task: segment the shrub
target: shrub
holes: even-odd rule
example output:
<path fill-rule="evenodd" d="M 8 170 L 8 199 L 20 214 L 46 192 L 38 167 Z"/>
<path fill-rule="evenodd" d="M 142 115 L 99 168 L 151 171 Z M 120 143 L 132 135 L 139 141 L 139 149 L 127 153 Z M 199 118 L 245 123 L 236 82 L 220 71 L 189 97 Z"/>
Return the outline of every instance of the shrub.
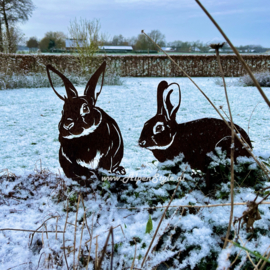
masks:
<path fill-rule="evenodd" d="M 27 74 L 21 74 L 9 73 L 11 74 L 0 73 L 0 90 L 12 89 L 25 88 L 34 88 L 51 87 L 46 73 L 37 73 L 31 72 Z M 74 73 L 68 73 L 64 72 L 65 76 L 76 86 L 81 85 L 86 85 L 91 75 L 87 74 L 83 75 Z M 120 76 L 112 72 L 107 72 L 107 73 L 104 79 L 104 85 L 121 85 L 122 83 Z M 55 87 L 59 87 L 63 86 L 63 82 L 60 77 L 55 74 L 51 74 L 52 79 Z"/>
<path fill-rule="evenodd" d="M 270 87 L 270 72 L 268 71 L 264 71 L 260 72 L 254 73 L 254 76 L 258 82 L 259 82 L 260 86 L 265 87 Z M 247 73 L 246 75 L 242 76 L 239 81 L 245 86 L 255 86 L 253 81 Z"/>

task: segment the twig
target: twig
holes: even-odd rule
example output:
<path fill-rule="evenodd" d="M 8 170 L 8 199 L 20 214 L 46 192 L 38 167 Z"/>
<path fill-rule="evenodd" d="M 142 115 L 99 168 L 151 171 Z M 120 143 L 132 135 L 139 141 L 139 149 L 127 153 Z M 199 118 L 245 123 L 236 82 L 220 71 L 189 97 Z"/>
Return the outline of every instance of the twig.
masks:
<path fill-rule="evenodd" d="M 81 232 L 80 245 L 79 243 L 78 255 L 76 269 L 77 267 L 77 265 L 79 264 L 79 260 L 81 245 L 82 241 L 83 233 L 84 226 L 86 217 L 85 218 L 85 213 L 84 211 L 83 222 Z"/>
<path fill-rule="evenodd" d="M 252 115 L 254 112 L 256 108 L 260 103 L 261 102 L 258 102 L 252 111 L 248 122 L 248 134 L 249 136 L 250 124 L 250 123 Z"/>
<path fill-rule="evenodd" d="M 265 261 L 264 261 L 260 269 L 258 270 L 263 270 L 267 262 Z M 269 252 L 266 258 L 267 261 L 270 257 L 270 252 Z"/>
<path fill-rule="evenodd" d="M 85 224 L 88 231 L 89 232 L 89 236 L 91 237 L 91 233 L 87 223 L 87 218 L 85 218 Z M 86 208 L 84 204 L 83 196 L 82 195 L 81 200 L 82 203 L 85 213 L 87 209 Z"/>
<path fill-rule="evenodd" d="M 225 43 L 221 44 L 213 44 L 211 48 L 215 48 L 216 52 L 217 59 L 220 71 L 222 77 L 225 94 L 226 100 L 228 107 L 230 117 L 231 131 L 231 189 L 230 187 L 231 195 L 231 208 L 229 222 L 227 231 L 226 238 L 223 248 L 224 249 L 225 249 L 227 245 L 227 241 L 229 237 L 231 228 L 231 225 L 233 217 L 234 203 L 233 205 L 234 199 L 234 151 L 234 125 L 230 106 L 226 87 L 226 83 L 224 78 L 224 74 L 220 59 L 219 52 L 219 48 L 223 46 L 224 44 Z"/>
<path fill-rule="evenodd" d="M 247 255 L 247 256 L 251 263 L 255 268 L 254 270 L 257 270 L 257 268 L 250 256 L 249 252 L 246 248 L 242 246 L 242 247 L 245 251 Z M 240 236 L 239 237 L 239 238 L 241 242 L 241 243 L 243 246 L 243 242 Z"/>
<path fill-rule="evenodd" d="M 75 222 L 74 237 L 74 245 L 73 260 L 73 270 L 75 270 L 75 259 L 76 243 L 76 237 L 77 221 L 78 212 L 80 200 L 80 193 L 78 197 L 77 208 Z"/>
<path fill-rule="evenodd" d="M 258 191 L 257 190 L 257 194 L 254 200 L 255 201 L 256 201 L 258 197 L 261 192 L 266 190 L 269 189 L 270 189 L 270 186 L 263 188 Z M 265 200 L 264 198 L 263 200 Z"/>
<path fill-rule="evenodd" d="M 133 270 L 134 269 L 134 265 L 136 257 L 137 244 L 135 238 L 133 238 L 133 239 L 135 243 L 135 249 L 134 256 L 130 270 Z"/>
<path fill-rule="evenodd" d="M 232 267 L 235 263 L 237 260 L 239 256 L 242 251 L 242 250 L 241 248 L 233 262 L 230 264 L 230 267 Z M 242 246 L 245 247 L 248 242 L 249 242 L 252 237 L 251 237 L 245 242 L 246 243 Z M 230 244 L 233 246 L 233 243 Z"/>
<path fill-rule="evenodd" d="M 46 234 L 46 238 L 48 239 L 48 236 L 46 223 L 44 223 L 44 225 L 46 232 L 45 230 Z"/>
<path fill-rule="evenodd" d="M 69 269 L 69 268 L 66 255 L 65 250 L 65 234 L 64 232 L 63 235 L 63 248 L 64 256 L 66 264 L 67 270 Z M 65 224 L 64 229 L 65 233 L 66 232 L 67 223 L 68 217 L 68 209 L 69 211 L 68 198 L 67 201 L 67 205 L 66 212 L 67 212 Z"/>
<path fill-rule="evenodd" d="M 39 258 L 38 265 L 36 269 L 37 270 L 39 268 L 39 264 L 42 256 L 45 252 L 43 252 L 40 256 Z"/>
<path fill-rule="evenodd" d="M 98 256 L 98 237 L 97 235 L 96 240 L 95 255 L 95 269 L 98 269 L 98 263 L 99 265 Z"/>
<path fill-rule="evenodd" d="M 120 223 L 119 225 L 118 225 L 112 228 L 114 229 L 118 227 L 121 227 L 122 232 L 125 238 L 125 235 L 122 227 Z M 99 234 L 93 237 L 93 239 L 94 239 L 99 236 L 101 235 Z M 91 241 L 91 239 L 90 239 L 85 242 L 86 243 L 87 243 Z M 111 229 L 104 231 L 104 233 L 109 231 Z"/>
<path fill-rule="evenodd" d="M 252 170 L 250 170 L 242 182 L 241 181 L 240 188 L 242 186 L 244 182 L 248 177 L 250 174 Z"/>
<path fill-rule="evenodd" d="M 33 238 L 35 233 L 38 233 L 38 230 L 49 220 L 53 218 L 57 218 L 60 216 L 53 216 L 49 218 L 44 221 L 36 230 L 37 231 L 33 231 L 35 232 L 33 233 L 31 238 L 30 247 L 32 244 Z"/>
<path fill-rule="evenodd" d="M 205 8 L 200 2 L 199 0 L 195 0 L 197 3 L 202 9 L 208 17 L 217 28 L 227 42 L 238 58 L 239 60 L 243 65 L 247 72 L 250 76 L 260 93 L 267 104 L 270 108 L 270 102 L 261 88 L 258 82 L 252 73 L 250 69 L 241 56 L 233 45 L 229 39 L 222 30 L 217 23 Z"/>
<path fill-rule="evenodd" d="M 162 234 L 159 234 L 159 238 L 155 246 L 153 247 L 152 252 L 153 253 L 155 251 L 158 244 L 162 236 Z M 181 207 L 178 207 L 171 216 L 170 219 L 171 221 L 177 213 L 178 211 Z M 167 225 L 163 231 L 164 232 L 166 232 L 167 229 L 170 225 L 170 220 Z M 182 212 L 178 221 L 180 221 L 182 216 L 185 209 L 183 208 L 182 207 Z M 177 224 L 175 224 L 175 226 L 173 230 L 174 231 L 176 230 Z M 164 248 L 163 250 L 164 250 L 168 247 L 168 243 Z M 172 235 L 171 233 L 170 238 L 171 240 Z"/>
<path fill-rule="evenodd" d="M 111 263 L 110 270 L 113 270 L 113 264 L 114 250 L 114 241 L 113 228 L 111 227 L 112 228 L 111 231 L 111 242 L 112 240 L 111 247 Z"/>
<path fill-rule="evenodd" d="M 263 259 L 260 259 L 256 266 L 256 267 L 258 270 L 260 265 L 263 261 Z M 267 249 L 262 256 L 263 258 L 267 253 L 267 251 L 269 247 Z M 267 255 L 266 258 L 267 260 Z"/>
<path fill-rule="evenodd" d="M 180 208 L 180 207 L 187 208 L 209 208 L 216 207 L 231 206 L 231 203 L 223 203 L 225 204 L 221 204 L 203 205 L 171 205 L 173 206 L 168 205 L 164 206 L 150 207 L 141 208 L 139 207 L 135 207 L 125 208 L 117 207 L 117 209 L 134 210 L 152 210 L 156 209 L 169 207 Z M 234 203 L 234 206 L 242 205 L 246 205 L 246 203 L 244 202 L 242 203 Z M 260 204 L 270 204 L 270 201 L 266 201 L 268 202 L 263 202 Z"/>
<path fill-rule="evenodd" d="M 17 267 L 25 264 L 32 264 L 32 262 L 25 262 L 27 263 L 23 263 L 13 267 L 8 268 L 7 270 L 9 270 Z"/>
<path fill-rule="evenodd" d="M 234 127 L 235 129 L 238 134 L 240 134 L 240 138 L 237 136 L 236 136 L 238 139 L 246 149 L 258 165 L 263 171 L 270 181 L 270 178 L 268 174 L 270 174 L 270 172 L 267 167 L 266 167 L 264 163 L 260 162 L 254 155 L 251 151 L 251 149 L 245 139 L 244 139 L 239 131 L 235 125 Z M 226 116 L 228 118 L 229 118 L 224 110 L 221 107 L 221 109 Z M 247 145 L 248 147 L 248 148 L 246 147 Z"/>
<path fill-rule="evenodd" d="M 92 242 L 93 229 L 93 225 L 94 213 L 93 214 L 92 219 L 91 234 L 89 231 L 90 235 L 90 238 L 89 251 L 87 262 L 86 270 L 88 270 L 88 267 L 90 259 L 91 248 Z"/>
<path fill-rule="evenodd" d="M 7 231 L 5 230 L 18 231 L 28 232 L 39 233 L 43 233 L 43 231 L 30 230 L 21 229 L 7 228 L 3 228 L 5 229 L 0 229 L 0 231 Z M 56 233 L 56 231 L 44 231 L 46 233 Z M 65 231 L 58 231 L 58 233 L 65 233 Z"/>
<path fill-rule="evenodd" d="M 177 186 L 176 187 L 169 203 L 165 209 L 163 214 L 160 220 L 153 237 L 149 246 L 145 255 L 143 259 L 143 261 L 141 265 L 142 268 L 144 264 L 144 263 L 146 260 L 149 252 L 151 248 L 158 231 L 161 224 L 171 203 L 174 198 L 175 195 L 180 183 L 183 179 L 184 173 L 186 171 L 187 167 L 185 167 L 184 171 L 183 171 L 179 181 L 178 182 Z"/>
<path fill-rule="evenodd" d="M 59 217 L 57 215 L 56 226 L 56 232 L 55 239 L 57 239 L 57 231 L 58 219 Z"/>
<path fill-rule="evenodd" d="M 111 227 L 108 234 L 107 239 L 106 239 L 104 247 L 102 251 L 101 257 L 98 263 L 97 270 L 100 270 L 101 269 L 101 265 L 105 254 L 106 249 L 108 244 L 109 238 L 113 230 L 113 227 Z M 98 258 L 95 259 L 98 260 Z"/>

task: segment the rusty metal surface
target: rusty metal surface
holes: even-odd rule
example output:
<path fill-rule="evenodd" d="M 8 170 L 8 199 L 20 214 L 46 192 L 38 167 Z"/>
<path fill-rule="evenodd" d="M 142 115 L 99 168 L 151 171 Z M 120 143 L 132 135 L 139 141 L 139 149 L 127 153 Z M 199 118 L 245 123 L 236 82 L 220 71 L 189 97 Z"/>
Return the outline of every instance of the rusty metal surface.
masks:
<path fill-rule="evenodd" d="M 165 56 L 161 55 L 114 55 L 110 56 L 99 56 L 89 59 L 89 66 L 90 64 L 96 69 L 104 59 L 107 63 L 107 70 L 115 72 L 121 76 L 142 77 L 180 77 L 185 75 Z M 0 54 L 0 63 L 1 61 L 0 71 L 4 72 L 8 71 L 17 73 L 40 72 L 44 72 L 46 64 L 50 64 L 57 67 L 61 72 L 80 72 L 81 68 L 79 57 L 71 55 L 27 55 L 5 54 Z M 219 69 L 215 55 L 175 55 L 171 57 L 192 77 L 206 77 L 219 76 Z M 244 75 L 246 73 L 243 67 L 239 62 L 236 56 L 232 55 L 220 55 L 221 61 L 224 71 L 226 77 L 236 77 Z M 250 67 L 253 72 L 264 70 L 270 70 L 270 55 L 243 55 L 244 59 Z"/>
<path fill-rule="evenodd" d="M 176 114 L 180 106 L 181 100 L 181 94 L 180 87 L 177 83 L 168 84 L 167 81 L 163 81 L 158 85 L 157 92 L 157 111 L 156 115 L 145 123 L 138 142 L 140 146 L 151 151 L 157 160 L 161 162 L 168 160 L 172 160 L 182 152 L 184 155 L 184 161 L 188 162 L 192 169 L 198 169 L 207 174 L 210 160 L 206 154 L 215 150 L 215 147 L 219 147 L 227 152 L 227 157 L 230 157 L 231 147 L 231 131 L 223 120 L 212 118 L 205 118 L 179 124 L 176 121 Z M 234 155 L 235 161 L 238 156 L 249 156 L 247 150 L 243 148 L 241 143 L 235 138 L 235 153 Z M 170 96 L 174 90 L 179 92 L 179 102 L 175 105 L 171 105 Z M 235 125 L 247 143 L 251 146 L 251 142 L 246 132 L 239 126 Z M 209 187 L 210 183 L 209 175 L 206 175 L 206 182 Z M 172 89 L 173 85 L 176 89 Z"/>
<path fill-rule="evenodd" d="M 59 162 L 66 176 L 78 181 L 83 185 L 85 180 L 92 176 L 97 174 L 97 169 L 102 168 L 115 173 L 125 174 L 125 169 L 120 165 L 123 155 L 124 148 L 121 133 L 116 121 L 112 118 L 100 108 L 95 105 L 102 88 L 106 65 L 106 62 L 103 63 L 92 76 L 86 86 L 83 96 L 78 96 L 78 92 L 69 80 L 60 72 L 50 65 L 47 65 L 47 73 L 51 86 L 56 94 L 64 103 L 61 119 L 59 125 L 59 140 L 60 144 L 59 155 Z M 62 96 L 55 90 L 51 80 L 50 71 L 56 73 L 63 81 L 66 91 L 67 97 Z M 102 82 L 101 86 L 96 86 L 100 76 L 102 76 Z"/>

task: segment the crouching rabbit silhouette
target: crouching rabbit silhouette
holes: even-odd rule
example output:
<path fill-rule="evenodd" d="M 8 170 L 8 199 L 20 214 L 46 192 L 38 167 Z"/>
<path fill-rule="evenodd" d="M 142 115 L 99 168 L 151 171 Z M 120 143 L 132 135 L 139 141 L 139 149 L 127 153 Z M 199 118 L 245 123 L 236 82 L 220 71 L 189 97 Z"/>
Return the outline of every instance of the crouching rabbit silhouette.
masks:
<path fill-rule="evenodd" d="M 139 139 L 139 145 L 144 148 L 151 150 L 156 159 L 161 162 L 173 159 L 181 153 L 184 153 L 184 161 L 188 162 L 191 168 L 200 170 L 206 174 L 206 183 L 208 188 L 210 185 L 208 171 L 209 159 L 206 154 L 214 150 L 216 146 L 218 146 L 227 151 L 227 156 L 230 157 L 231 137 L 231 131 L 223 120 L 212 118 L 205 118 L 179 124 L 176 121 L 176 114 L 180 106 L 181 100 L 181 95 L 180 86 L 176 83 L 169 84 L 165 81 L 161 81 L 158 86 L 157 91 L 157 114 L 145 123 Z M 250 156 L 247 151 L 237 139 L 235 139 L 235 152 L 234 156 L 235 160 L 239 156 Z M 170 100 L 170 96 L 174 89 L 169 90 L 169 87 L 175 87 L 179 93 L 179 103 L 173 106 Z M 251 142 L 247 134 L 242 128 L 235 124 L 235 126 L 249 145 L 251 146 Z"/>
<path fill-rule="evenodd" d="M 83 96 L 78 96 L 78 92 L 70 81 L 60 72 L 50 65 L 46 66 L 48 76 L 51 86 L 58 97 L 64 101 L 62 116 L 59 125 L 59 140 L 60 144 L 59 155 L 59 162 L 66 176 L 78 181 L 88 178 L 97 173 L 97 168 L 102 168 L 114 173 L 125 174 L 125 169 L 120 165 L 123 155 L 123 142 L 120 130 L 115 120 L 112 118 L 100 108 L 96 106 L 97 99 L 102 89 L 106 65 L 104 61 L 87 83 Z M 56 73 L 62 79 L 66 89 L 67 97 L 63 97 L 54 89 L 49 71 Z M 99 90 L 97 88 L 97 82 L 102 73 L 102 82 Z"/>

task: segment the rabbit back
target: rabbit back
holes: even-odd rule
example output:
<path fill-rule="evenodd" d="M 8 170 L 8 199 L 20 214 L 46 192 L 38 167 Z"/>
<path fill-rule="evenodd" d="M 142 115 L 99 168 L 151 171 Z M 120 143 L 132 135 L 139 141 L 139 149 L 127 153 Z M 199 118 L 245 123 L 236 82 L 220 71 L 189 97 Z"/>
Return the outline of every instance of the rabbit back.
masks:
<path fill-rule="evenodd" d="M 184 123 L 178 124 L 177 125 L 175 137 L 173 143 L 167 149 L 159 150 L 152 150 L 153 154 L 160 162 L 164 162 L 166 160 L 171 160 L 182 152 L 184 155 L 184 160 L 188 162 L 192 168 L 201 170 L 205 172 L 207 168 L 207 153 L 214 151 L 215 147 L 221 147 L 223 151 L 226 150 L 228 158 L 230 156 L 231 142 L 231 131 L 223 120 L 212 118 L 204 118 Z M 249 156 L 249 153 L 235 137 L 235 153 L 234 157 L 235 159 L 239 156 Z M 251 142 L 246 132 L 242 128 L 237 125 L 235 125 L 247 143 L 251 146 Z"/>

